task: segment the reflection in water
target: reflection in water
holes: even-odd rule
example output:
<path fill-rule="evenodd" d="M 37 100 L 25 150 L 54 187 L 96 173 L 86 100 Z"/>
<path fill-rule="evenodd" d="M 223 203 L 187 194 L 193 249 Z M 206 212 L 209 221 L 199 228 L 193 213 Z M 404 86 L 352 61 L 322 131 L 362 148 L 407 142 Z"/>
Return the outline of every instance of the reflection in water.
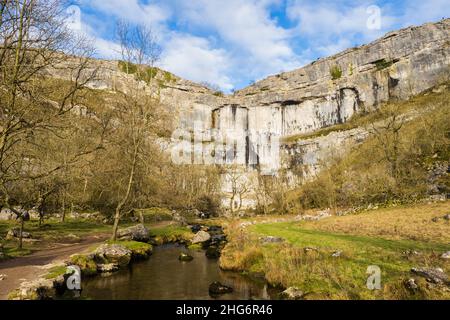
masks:
<path fill-rule="evenodd" d="M 181 246 L 170 245 L 155 248 L 154 255 L 147 261 L 133 264 L 128 270 L 123 270 L 109 277 L 98 277 L 87 280 L 83 283 L 82 297 L 91 299 L 122 300 L 200 300 L 213 299 L 209 296 L 208 289 L 210 284 L 215 281 L 219 281 L 223 284 L 234 288 L 234 292 L 220 297 L 217 299 L 269 299 L 277 293 L 268 287 L 265 283 L 252 280 L 239 274 L 221 271 L 216 260 L 206 259 L 204 251 L 190 251 Z M 177 259 L 181 251 L 187 252 L 195 258 L 190 262 L 181 262 Z"/>

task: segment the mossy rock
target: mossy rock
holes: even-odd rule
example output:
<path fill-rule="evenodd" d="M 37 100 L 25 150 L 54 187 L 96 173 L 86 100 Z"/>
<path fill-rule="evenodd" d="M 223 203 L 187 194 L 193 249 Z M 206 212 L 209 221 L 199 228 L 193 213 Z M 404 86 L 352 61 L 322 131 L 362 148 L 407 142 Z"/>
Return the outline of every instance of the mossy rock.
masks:
<path fill-rule="evenodd" d="M 87 255 L 77 254 L 70 257 L 70 263 L 75 265 L 79 267 L 83 275 L 87 276 L 91 276 L 97 274 L 97 264 L 95 261 L 95 257 L 92 255 Z"/>
<path fill-rule="evenodd" d="M 132 241 L 126 241 L 122 242 L 115 242 L 118 244 L 123 246 L 129 250 L 131 251 L 131 256 L 133 260 L 137 260 L 148 259 L 152 253 L 153 251 L 153 246 L 150 244 L 140 242 Z"/>
<path fill-rule="evenodd" d="M 190 250 L 197 251 L 201 251 L 203 249 L 201 244 L 192 244 L 187 247 Z"/>
<path fill-rule="evenodd" d="M 181 253 L 179 257 L 179 260 L 183 262 L 189 262 L 193 260 L 194 258 L 188 254 L 184 253 Z"/>
<path fill-rule="evenodd" d="M 164 240 L 163 237 L 160 236 L 156 236 L 150 240 L 150 242 L 152 245 L 159 246 L 164 244 Z"/>

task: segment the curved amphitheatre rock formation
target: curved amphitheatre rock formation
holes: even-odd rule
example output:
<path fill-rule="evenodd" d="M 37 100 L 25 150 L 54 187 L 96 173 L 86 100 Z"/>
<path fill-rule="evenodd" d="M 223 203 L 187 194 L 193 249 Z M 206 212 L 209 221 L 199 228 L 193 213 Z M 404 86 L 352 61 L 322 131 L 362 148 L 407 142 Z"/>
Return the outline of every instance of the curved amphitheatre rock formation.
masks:
<path fill-rule="evenodd" d="M 195 83 L 173 76 L 170 81 L 159 87 L 162 102 L 172 108 L 177 115 L 178 133 L 175 138 L 183 137 L 190 143 L 193 133 L 201 143 L 195 148 L 197 156 L 187 155 L 186 159 L 194 158 L 197 164 L 223 163 L 239 165 L 245 184 L 254 184 L 257 168 L 264 174 L 274 174 L 282 165 L 292 170 L 297 165 L 304 166 L 303 175 L 307 176 L 320 170 L 320 161 L 326 161 L 329 149 L 348 143 L 354 143 L 364 139 L 367 134 L 362 128 L 333 133 L 328 136 L 303 140 L 294 136 L 312 133 L 322 128 L 344 123 L 359 111 L 374 109 L 381 103 L 393 100 L 405 100 L 436 85 L 449 77 L 450 53 L 450 18 L 434 23 L 430 23 L 417 27 L 411 27 L 388 33 L 384 37 L 369 44 L 347 50 L 334 56 L 318 60 L 300 69 L 269 77 L 231 95 L 221 95 Z M 126 91 L 125 78 L 129 76 L 120 71 L 115 61 L 95 61 L 95 66 L 99 68 L 98 80 L 91 83 L 92 88 Z M 225 193 L 231 192 L 229 178 L 224 177 L 223 189 Z M 290 143 L 277 145 L 273 141 L 290 136 Z M 251 206 L 255 203 L 251 194 L 244 201 L 243 206 Z M 62 73 L 53 72 L 54 76 L 65 77 Z M 288 160 L 281 165 L 280 157 Z M 222 148 L 226 140 L 227 146 Z"/>

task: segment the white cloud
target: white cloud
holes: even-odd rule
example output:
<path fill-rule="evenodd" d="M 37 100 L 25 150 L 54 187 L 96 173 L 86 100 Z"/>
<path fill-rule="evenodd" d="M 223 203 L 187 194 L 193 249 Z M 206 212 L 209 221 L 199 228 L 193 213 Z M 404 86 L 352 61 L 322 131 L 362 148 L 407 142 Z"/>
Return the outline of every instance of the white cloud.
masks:
<path fill-rule="evenodd" d="M 78 0 L 77 2 L 81 7 L 86 8 L 88 7 L 111 15 L 137 23 L 155 26 L 165 22 L 170 17 L 171 13 L 167 7 L 154 3 L 143 4 L 138 0 Z"/>
<path fill-rule="evenodd" d="M 278 4 L 279 0 L 230 0 L 226 1 L 216 0 L 199 0 L 197 1 L 175 1 L 180 8 L 178 15 L 181 22 L 192 28 L 206 29 L 210 32 L 214 32 L 221 41 L 226 44 L 228 50 L 233 53 L 236 69 L 254 77 L 259 77 L 293 68 L 299 66 L 298 58 L 288 42 L 292 35 L 290 30 L 280 27 L 270 15 L 270 6 Z"/>
<path fill-rule="evenodd" d="M 230 91 L 233 87 L 232 81 L 227 75 L 229 72 L 229 58 L 224 50 L 211 48 L 210 44 L 206 39 L 182 34 L 174 34 L 173 36 L 165 46 L 165 50 L 161 64 L 162 67 L 180 76 L 196 82 L 208 82 L 219 86 L 226 91 Z"/>

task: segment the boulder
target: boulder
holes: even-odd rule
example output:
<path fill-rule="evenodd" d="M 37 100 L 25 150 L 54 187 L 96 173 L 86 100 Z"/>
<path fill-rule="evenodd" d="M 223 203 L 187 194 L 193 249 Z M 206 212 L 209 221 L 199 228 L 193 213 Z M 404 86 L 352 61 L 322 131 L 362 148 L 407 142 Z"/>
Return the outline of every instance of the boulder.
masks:
<path fill-rule="evenodd" d="M 446 259 L 444 260 L 450 259 L 450 251 L 448 251 L 446 252 L 441 255 L 441 259 Z"/>
<path fill-rule="evenodd" d="M 118 271 L 120 268 L 118 264 L 112 263 L 108 263 L 110 264 L 98 264 L 97 267 L 97 271 L 100 273 L 110 273 Z"/>
<path fill-rule="evenodd" d="M 75 265 L 79 267 L 83 276 L 92 276 L 96 274 L 97 274 L 97 264 L 95 261 L 95 255 L 93 254 L 86 254 L 88 255 L 80 254 L 75 254 L 70 257 L 70 260 L 65 264 L 70 265 Z"/>
<path fill-rule="evenodd" d="M 418 285 L 416 283 L 414 278 L 412 278 L 405 281 L 405 287 L 410 290 L 416 290 L 418 289 Z"/>
<path fill-rule="evenodd" d="M 283 238 L 279 237 L 269 236 L 265 236 L 267 237 L 261 237 L 260 240 L 263 244 L 277 243 L 281 243 L 285 241 Z"/>
<path fill-rule="evenodd" d="M 332 254 L 332 257 L 336 258 L 341 257 L 342 253 L 342 252 L 338 250 L 336 251 Z"/>
<path fill-rule="evenodd" d="M 104 244 L 97 248 L 94 253 L 97 259 L 99 259 L 107 263 L 112 263 L 117 264 L 122 267 L 129 265 L 132 255 L 132 251 L 121 245 L 117 244 Z"/>
<path fill-rule="evenodd" d="M 303 291 L 296 287 L 291 287 L 280 293 L 280 298 L 283 300 L 302 300 L 304 296 L 305 295 Z"/>
<path fill-rule="evenodd" d="M 446 214 L 443 218 L 445 220 L 450 221 L 450 214 Z"/>
<path fill-rule="evenodd" d="M 173 220 L 174 221 L 178 223 L 182 226 L 186 226 L 187 225 L 187 221 L 186 218 L 179 214 L 178 212 L 174 211 L 173 214 L 172 218 Z"/>
<path fill-rule="evenodd" d="M 20 233 L 20 229 L 18 228 L 14 228 L 10 230 L 9 230 L 6 237 L 7 240 L 11 240 L 15 238 L 19 238 Z M 30 233 L 26 232 L 22 232 L 22 238 L 25 239 L 31 239 L 32 237 L 32 235 Z"/>
<path fill-rule="evenodd" d="M 428 281 L 437 284 L 448 284 L 449 280 L 447 275 L 442 269 L 438 268 L 413 268 L 412 267 L 411 272 L 419 276 L 423 277 Z"/>
<path fill-rule="evenodd" d="M 56 295 L 56 287 L 59 283 L 64 281 L 64 277 L 62 275 L 56 279 L 50 279 L 40 278 L 36 280 L 22 283 L 19 289 L 14 291 L 9 294 L 9 300 L 46 300 L 53 299 Z"/>
<path fill-rule="evenodd" d="M 183 262 L 189 262 L 193 260 L 194 258 L 191 256 L 185 253 L 181 253 L 179 256 L 179 260 Z"/>
<path fill-rule="evenodd" d="M 0 281 L 2 281 L 6 279 L 7 279 L 7 275 L 3 274 L 0 274 Z"/>
<path fill-rule="evenodd" d="M 224 234 L 221 234 L 217 235 L 213 235 L 211 238 L 211 243 L 212 245 L 216 245 L 218 246 L 223 244 L 226 243 L 227 239 L 226 235 Z"/>
<path fill-rule="evenodd" d="M 206 231 L 211 235 L 219 235 L 224 234 L 223 228 L 220 226 L 212 226 L 208 227 Z"/>
<path fill-rule="evenodd" d="M 203 243 L 208 241 L 211 239 L 211 235 L 207 232 L 203 231 L 199 231 L 194 237 L 191 242 L 192 244 Z"/>
<path fill-rule="evenodd" d="M 140 224 L 135 226 L 134 226 L 121 230 L 118 231 L 118 237 L 123 240 L 128 239 L 126 240 L 131 240 L 141 242 L 148 242 L 150 239 L 150 232 L 144 225 Z"/>
<path fill-rule="evenodd" d="M 8 208 L 3 208 L 0 212 L 0 221 L 8 221 L 15 220 L 17 219 L 17 215 Z"/>
<path fill-rule="evenodd" d="M 150 243 L 155 246 L 159 246 L 164 244 L 164 240 L 163 237 L 159 236 L 157 236 L 150 239 Z"/>
<path fill-rule="evenodd" d="M 202 228 L 202 226 L 198 224 L 194 225 L 191 225 L 190 228 L 193 233 L 198 233 Z"/>
<path fill-rule="evenodd" d="M 212 259 L 216 259 L 220 258 L 221 253 L 219 248 L 216 246 L 209 246 L 207 249 L 205 254 L 207 258 Z"/>
<path fill-rule="evenodd" d="M 219 282 L 213 282 L 209 287 L 209 291 L 210 295 L 220 295 L 224 294 L 231 293 L 233 292 L 233 288 L 224 285 Z"/>

